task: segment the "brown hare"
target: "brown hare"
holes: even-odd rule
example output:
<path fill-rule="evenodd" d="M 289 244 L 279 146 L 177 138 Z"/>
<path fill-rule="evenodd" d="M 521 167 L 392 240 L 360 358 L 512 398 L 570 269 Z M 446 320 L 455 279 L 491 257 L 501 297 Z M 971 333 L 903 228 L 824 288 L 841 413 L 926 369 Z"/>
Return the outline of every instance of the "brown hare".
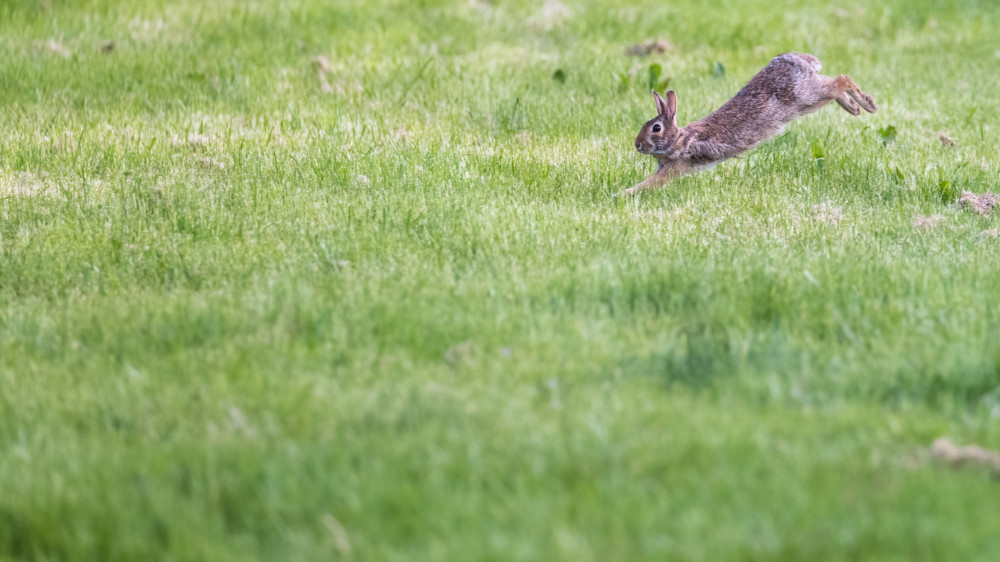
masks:
<path fill-rule="evenodd" d="M 674 91 L 668 91 L 665 99 L 653 90 L 658 116 L 644 124 L 635 141 L 635 147 L 641 153 L 654 156 L 659 164 L 656 172 L 644 181 L 620 193 L 631 196 L 641 190 L 658 187 L 680 176 L 698 171 L 745 152 L 780 132 L 785 124 L 800 116 L 814 112 L 833 100 L 852 115 L 860 115 L 861 108 L 870 113 L 876 112 L 877 106 L 872 97 L 860 90 L 853 80 L 844 74 L 834 78 L 818 74 L 822 64 L 815 56 L 791 52 L 776 56 L 731 99 L 711 114 L 684 127 L 678 127 L 676 120 L 677 100 Z"/>

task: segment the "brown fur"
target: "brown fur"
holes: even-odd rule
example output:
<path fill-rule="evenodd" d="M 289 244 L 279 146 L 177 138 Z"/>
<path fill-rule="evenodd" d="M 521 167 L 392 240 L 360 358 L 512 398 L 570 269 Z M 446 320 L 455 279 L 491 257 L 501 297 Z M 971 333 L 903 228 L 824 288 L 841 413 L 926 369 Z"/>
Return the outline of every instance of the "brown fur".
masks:
<path fill-rule="evenodd" d="M 676 121 L 676 93 L 668 91 L 665 99 L 654 91 L 658 116 L 645 124 L 635 140 L 635 147 L 640 153 L 653 155 L 657 159 L 658 169 L 651 177 L 621 193 L 630 195 L 644 189 L 658 187 L 678 177 L 694 172 L 745 152 L 779 133 L 785 124 L 800 116 L 814 112 L 834 100 L 852 115 L 859 115 L 862 109 L 873 114 L 877 109 L 875 101 L 844 74 L 834 78 L 818 74 L 822 63 L 810 54 L 786 53 L 776 57 L 731 99 L 711 114 L 684 127 L 678 127 Z"/>

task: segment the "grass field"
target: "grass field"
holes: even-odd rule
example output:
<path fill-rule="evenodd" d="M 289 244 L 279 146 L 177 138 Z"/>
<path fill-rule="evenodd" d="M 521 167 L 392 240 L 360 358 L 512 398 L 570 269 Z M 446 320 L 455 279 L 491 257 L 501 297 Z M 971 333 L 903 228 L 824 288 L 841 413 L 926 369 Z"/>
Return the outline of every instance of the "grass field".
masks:
<path fill-rule="evenodd" d="M 927 452 L 937 436 L 1000 449 L 1000 241 L 990 236 L 1000 217 L 981 217 L 955 204 L 961 191 L 997 191 L 1000 156 L 1000 6 L 993 2 L 844 1 L 822 8 L 804 0 L 724 2 L 503 1 L 218 1 L 5 0 L 0 6 L 0 560 L 569 560 L 1000 561 L 1000 482 L 983 467 L 944 467 Z M 610 196 L 651 174 L 655 162 L 634 152 L 632 138 L 654 111 L 649 85 L 666 81 L 678 92 L 680 123 L 699 118 L 729 98 L 775 54 L 791 50 L 816 54 L 830 75 L 848 74 L 881 105 L 878 113 L 855 118 L 833 105 L 791 124 L 782 136 L 739 159 L 630 200 Z M 625 55 L 630 45 L 661 37 L 673 48 L 644 58 Z"/>

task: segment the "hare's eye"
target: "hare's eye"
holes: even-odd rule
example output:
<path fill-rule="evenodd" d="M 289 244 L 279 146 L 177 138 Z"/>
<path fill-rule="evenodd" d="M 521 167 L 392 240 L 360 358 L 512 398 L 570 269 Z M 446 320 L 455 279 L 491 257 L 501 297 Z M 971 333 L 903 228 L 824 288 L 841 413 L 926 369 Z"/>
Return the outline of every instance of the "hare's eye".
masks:
<path fill-rule="evenodd" d="M 660 132 L 661 130 L 661 125 L 657 124 L 655 124 L 652 129 L 653 132 Z"/>

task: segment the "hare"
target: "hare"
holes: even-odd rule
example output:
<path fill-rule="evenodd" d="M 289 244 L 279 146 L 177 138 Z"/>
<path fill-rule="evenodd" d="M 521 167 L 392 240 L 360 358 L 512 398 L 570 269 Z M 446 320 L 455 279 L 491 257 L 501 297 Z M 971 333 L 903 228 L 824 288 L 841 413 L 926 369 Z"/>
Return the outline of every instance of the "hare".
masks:
<path fill-rule="evenodd" d="M 878 108 L 872 97 L 860 90 L 854 81 L 845 75 L 832 78 L 818 74 L 821 67 L 820 60 L 813 55 L 789 52 L 777 56 L 731 99 L 711 114 L 684 127 L 678 127 L 676 120 L 677 101 L 675 91 L 668 91 L 665 99 L 653 90 L 658 116 L 644 124 L 635 141 L 635 147 L 640 153 L 654 156 L 659 164 L 656 172 L 644 181 L 620 193 L 631 196 L 641 190 L 658 187 L 680 176 L 713 166 L 724 160 L 739 155 L 779 133 L 785 124 L 800 116 L 814 112 L 834 100 L 845 110 L 855 116 L 863 110 L 874 114 Z"/>

